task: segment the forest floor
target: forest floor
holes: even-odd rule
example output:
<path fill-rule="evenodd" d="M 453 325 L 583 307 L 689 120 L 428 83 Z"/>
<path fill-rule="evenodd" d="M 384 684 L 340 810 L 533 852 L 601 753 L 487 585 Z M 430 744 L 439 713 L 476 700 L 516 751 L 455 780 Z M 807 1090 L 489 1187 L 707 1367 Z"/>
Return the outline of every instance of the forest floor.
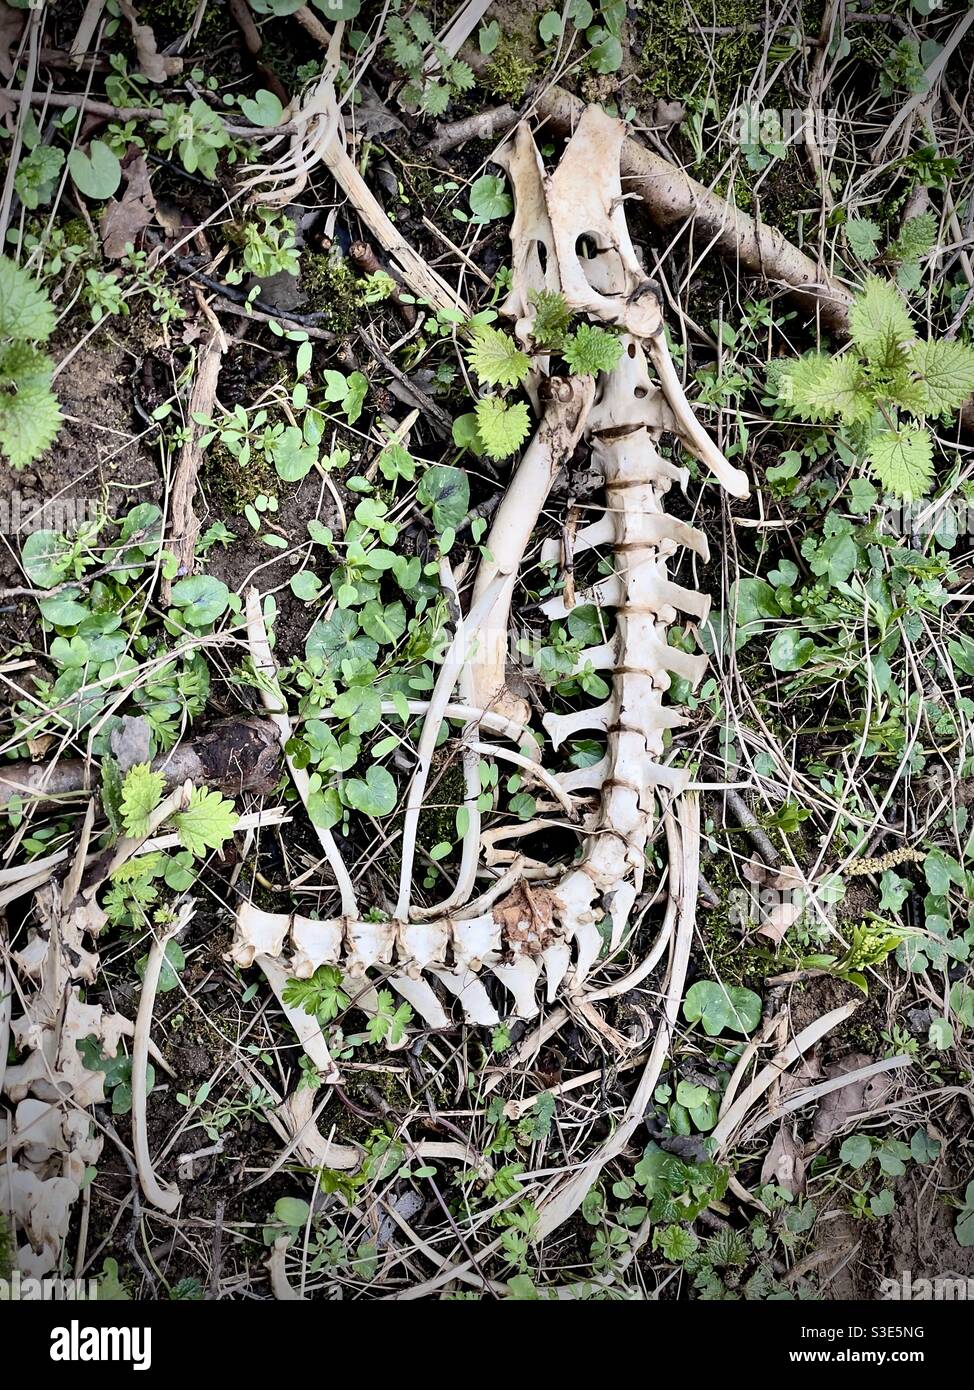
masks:
<path fill-rule="evenodd" d="M 326 966 L 291 990 L 327 1042 L 338 1080 L 307 1056 L 264 973 L 229 956 L 240 906 L 327 919 L 340 910 L 321 835 L 334 836 L 363 910 L 391 914 L 402 857 L 404 799 L 422 721 L 377 705 L 430 697 L 437 645 L 453 621 L 444 570 L 457 574 L 463 602 L 515 461 L 479 433 L 468 334 L 493 323 L 510 285 L 511 187 L 492 153 L 524 118 L 550 171 L 566 146 L 541 101 L 554 84 L 625 119 L 630 139 L 789 242 L 856 303 L 877 279 L 894 292 L 917 339 L 974 344 L 974 30 L 967 5 L 891 2 L 882 14 L 834 0 L 755 7 L 738 0 L 489 4 L 172 0 L 132 7 L 66 2 L 33 10 L 0 3 L 0 109 L 10 161 L 0 214 L 7 250 L 51 305 L 42 328 L 11 330 L 14 282 L 0 281 L 0 352 L 34 339 L 51 360 L 40 388 L 8 356 L 0 392 L 54 391 L 59 421 L 40 397 L 16 447 L 0 413 L 0 608 L 3 612 L 0 906 L 0 1140 L 17 1132 L 10 1074 L 38 1043 L 17 1027 L 37 988 L 22 953 L 61 929 L 47 899 L 81 854 L 143 832 L 161 797 L 144 765 L 215 726 L 265 714 L 244 612 L 256 586 L 294 728 L 291 758 L 312 775 L 311 815 L 281 760 L 269 782 L 207 807 L 213 822 L 119 868 L 101 887 L 96 972 L 79 982 L 84 1004 L 136 1019 L 152 941 L 175 924 L 155 1000 L 144 1131 L 156 1176 L 182 1199 L 167 1212 L 139 1190 L 131 1037 L 103 1052 L 97 1030 L 80 1054 L 105 1084 L 88 1110 L 102 1146 L 83 1168 L 54 1262 L 61 1273 L 100 1279 L 101 1297 L 271 1299 L 286 1284 L 307 1298 L 877 1299 L 900 1276 L 974 1278 L 972 685 L 973 441 L 967 408 L 910 410 L 901 378 L 773 270 L 734 257 L 692 216 L 668 221 L 634 189 L 624 199 L 632 241 L 659 293 L 673 357 L 698 420 L 752 486 L 734 501 L 663 436 L 691 478 L 667 509 L 707 533 L 710 554 L 681 573 L 714 601 L 706 624 L 671 628 L 670 643 L 711 657 L 699 689 L 675 678 L 668 696 L 689 716 L 667 752 L 702 788 L 701 887 L 683 1005 L 658 1085 L 623 1150 L 594 1169 L 586 1199 L 549 1235 L 538 1226 L 554 1183 L 590 1164 L 623 1119 L 657 1035 L 662 979 L 655 972 L 594 1008 L 567 994 L 524 1021 L 492 982 L 497 1024 L 429 1027 L 381 979 L 363 1013 L 346 976 Z M 511 681 L 539 717 L 590 703 L 601 682 L 578 663 L 600 619 L 591 604 L 552 624 L 539 608 L 567 579 L 539 555 L 591 492 L 582 449 L 555 480 L 518 579 Z M 470 312 L 424 303 L 320 157 L 289 187 L 289 135 L 332 60 L 348 152 L 389 222 Z M 442 900 L 456 879 L 468 823 L 457 720 L 441 732 L 416 842 L 419 901 Z M 861 410 L 841 415 L 836 384 L 813 406 L 781 388 L 788 364 L 861 351 Z M 516 829 L 545 809 L 529 779 L 481 764 L 481 804 L 489 825 Z M 611 986 L 649 954 L 666 903 L 648 892 L 623 954 L 606 951 L 592 979 Z M 44 798 L 3 780 L 4 765 L 56 769 L 75 759 L 84 768 L 75 790 Z M 0 1266 L 54 1247 L 13 1212 L 0 1232 Z M 563 822 L 522 842 L 537 862 L 569 862 L 578 838 Z M 299 1149 L 285 1101 L 309 1101 L 328 1162 Z M 191 454 L 197 538 L 179 531 L 178 481 Z M 719 1121 L 769 1062 L 779 1068 L 725 1136 Z M 905 440 L 903 474 L 877 463 L 881 431 Z M 666 881 L 663 823 L 646 851 L 648 885 Z M 59 1154 L 28 1136 L 20 1157 L 49 1177 Z M 562 767 L 595 761 L 599 741 L 576 738 Z M 35 898 L 27 869 L 67 851 Z M 578 564 L 578 590 L 607 570 L 600 554 Z"/>

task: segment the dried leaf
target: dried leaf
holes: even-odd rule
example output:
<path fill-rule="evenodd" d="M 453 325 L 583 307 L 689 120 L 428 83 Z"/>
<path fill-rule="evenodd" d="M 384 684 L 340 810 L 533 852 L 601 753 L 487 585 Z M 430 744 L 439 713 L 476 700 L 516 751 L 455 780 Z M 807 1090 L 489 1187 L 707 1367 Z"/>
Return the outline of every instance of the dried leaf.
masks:
<path fill-rule="evenodd" d="M 25 13 L 21 10 L 16 10 L 5 4 L 0 3 L 0 74 L 6 81 L 12 78 L 14 71 L 14 54 L 18 46 L 25 21 Z"/>
<path fill-rule="evenodd" d="M 146 159 L 137 153 L 123 168 L 126 185 L 121 199 L 114 199 L 107 205 L 99 224 L 104 253 L 107 259 L 119 259 L 125 254 L 126 246 L 135 244 L 140 232 L 151 222 L 156 209 Z"/>
<path fill-rule="evenodd" d="M 773 1182 L 795 1196 L 802 1195 L 805 1185 L 804 1147 L 793 1130 L 782 1124 L 762 1166 L 761 1184 Z"/>
<path fill-rule="evenodd" d="M 880 1104 L 890 1088 L 891 1083 L 888 1074 L 881 1074 L 862 1080 L 857 1080 L 823 1097 L 813 1120 L 813 1135 L 818 1144 L 823 1144 L 834 1134 L 845 1128 L 853 1115 L 872 1110 Z M 868 1066 L 875 1060 L 867 1055 L 852 1053 L 826 1069 L 826 1077 L 833 1079 Z"/>
<path fill-rule="evenodd" d="M 183 67 L 182 58 L 166 56 L 159 53 L 154 33 L 148 25 L 141 23 L 134 5 L 128 0 L 119 0 L 119 7 L 130 27 L 135 47 L 140 72 L 150 81 L 156 83 L 164 83 L 172 76 L 181 72 Z"/>

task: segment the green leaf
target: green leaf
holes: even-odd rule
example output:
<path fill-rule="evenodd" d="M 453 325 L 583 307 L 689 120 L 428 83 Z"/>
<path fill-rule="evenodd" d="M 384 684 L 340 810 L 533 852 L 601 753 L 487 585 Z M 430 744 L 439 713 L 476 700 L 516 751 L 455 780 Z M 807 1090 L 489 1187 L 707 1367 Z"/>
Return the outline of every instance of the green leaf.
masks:
<path fill-rule="evenodd" d="M 307 570 L 301 570 L 290 578 L 289 585 L 293 594 L 299 599 L 305 602 L 313 602 L 320 596 L 322 585 L 321 579 L 315 574 Z"/>
<path fill-rule="evenodd" d="M 937 243 L 937 221 L 932 213 L 926 212 L 911 218 L 903 225 L 896 239 L 887 249 L 887 256 L 902 262 L 914 261 L 928 253 Z"/>
<path fill-rule="evenodd" d="M 592 44 L 588 59 L 590 65 L 599 73 L 604 75 L 616 72 L 622 64 L 623 54 L 622 45 L 620 39 L 604 28 L 598 28 L 594 30 L 590 29 L 587 36 Z"/>
<path fill-rule="evenodd" d="M 537 345 L 557 350 L 562 349 L 571 319 L 571 312 L 563 295 L 559 292 L 543 290 L 531 293 L 531 301 L 535 309 L 535 314 L 531 330 L 534 341 Z"/>
<path fill-rule="evenodd" d="M 932 1047 L 940 1051 L 947 1051 L 953 1046 L 954 1038 L 953 1028 L 947 1020 L 941 1017 L 933 1020 L 929 1025 L 928 1040 Z"/>
<path fill-rule="evenodd" d="M 914 501 L 929 490 L 933 475 L 932 446 L 930 436 L 922 429 L 902 427 L 895 430 L 880 431 L 869 440 L 867 458 L 873 473 L 884 489 L 908 501 Z"/>
<path fill-rule="evenodd" d="M 32 463 L 50 447 L 59 432 L 62 420 L 58 400 L 48 386 L 29 385 L 21 386 L 4 371 L 0 392 L 0 449 L 14 469 L 21 469 Z M 9 356 L 9 351 L 0 364 L 1 372 Z M 18 388 L 11 392 L 7 388 L 7 382 Z"/>
<path fill-rule="evenodd" d="M 530 418 L 526 404 L 522 402 L 509 406 L 498 397 L 489 396 L 478 400 L 475 410 L 480 435 L 486 454 L 492 459 L 501 460 L 516 452 L 526 439 L 530 431 Z"/>
<path fill-rule="evenodd" d="M 821 354 L 808 354 L 781 371 L 778 394 L 800 418 L 815 422 L 832 419 L 838 415 L 849 424 L 869 419 L 874 409 L 871 393 L 865 388 L 861 365 L 850 355 L 834 358 Z"/>
<path fill-rule="evenodd" d="M 451 93 L 449 87 L 442 83 L 432 80 L 424 84 L 419 104 L 422 111 L 427 114 L 435 117 L 444 114 L 450 103 Z"/>
<path fill-rule="evenodd" d="M 342 794 L 348 805 L 365 814 L 375 816 L 383 816 L 389 814 L 395 807 L 398 795 L 395 781 L 389 772 L 383 767 L 374 764 L 368 768 L 365 779 L 349 779 L 342 784 Z"/>
<path fill-rule="evenodd" d="M 308 660 L 322 659 L 328 668 L 336 670 L 344 660 L 373 660 L 378 654 L 378 646 L 371 638 L 360 634 L 358 617 L 348 610 L 338 610 L 330 618 L 319 620 L 312 628 L 306 640 L 306 656 Z"/>
<path fill-rule="evenodd" d="M 876 1218 L 891 1215 L 895 1209 L 895 1198 L 891 1188 L 885 1188 L 880 1193 L 872 1195 L 869 1202 L 870 1210 Z"/>
<path fill-rule="evenodd" d="M 802 636 L 799 630 L 788 629 L 780 632 L 775 636 L 769 651 L 769 658 L 774 669 L 784 672 L 796 671 L 807 664 L 816 652 L 815 642 L 810 638 Z"/>
<path fill-rule="evenodd" d="M 430 510 L 434 525 L 439 533 L 459 527 L 469 511 L 469 484 L 466 474 L 458 468 L 438 465 L 431 468 L 422 476 L 417 491 L 417 498 L 421 506 Z"/>
<path fill-rule="evenodd" d="M 293 1197 L 282 1197 L 277 1200 L 274 1209 L 274 1215 L 277 1221 L 290 1228 L 304 1228 L 308 1221 L 311 1209 L 307 1201 Z"/>
<path fill-rule="evenodd" d="M 272 92 L 266 89 L 259 89 L 253 98 L 242 98 L 239 103 L 241 110 L 253 126 L 266 127 L 279 125 L 283 118 L 283 106 L 278 97 Z"/>
<path fill-rule="evenodd" d="M 7 256 L 0 254 L 0 337 L 42 341 L 49 337 L 54 327 L 54 313 L 47 295 L 30 274 Z"/>
<path fill-rule="evenodd" d="M 891 364 L 895 360 L 902 345 L 915 339 L 914 325 L 903 299 L 892 284 L 876 276 L 868 276 L 862 291 L 857 295 L 849 313 L 850 331 L 853 341 L 867 359 L 881 365 Z"/>
<path fill-rule="evenodd" d="M 910 367 L 918 374 L 925 409 L 929 414 L 936 415 L 952 412 L 962 407 L 974 390 L 974 348 L 954 340 L 917 341 L 910 347 L 909 358 Z"/>
<path fill-rule="evenodd" d="M 21 562 L 31 583 L 40 588 L 52 588 L 63 580 L 70 564 L 70 552 L 66 550 L 58 533 L 51 530 L 39 530 L 28 535 L 22 547 Z"/>
<path fill-rule="evenodd" d="M 484 223 L 508 216 L 513 211 L 513 204 L 507 189 L 507 183 L 502 177 L 491 175 L 483 175 L 474 182 L 469 192 L 469 203 L 476 222 Z"/>
<path fill-rule="evenodd" d="M 194 788 L 187 809 L 174 816 L 173 823 L 181 844 L 197 858 L 205 857 L 207 850 L 217 850 L 233 835 L 238 819 L 233 802 L 224 798 L 218 791 L 204 787 Z"/>
<path fill-rule="evenodd" d="M 79 191 L 91 199 L 103 201 L 111 197 L 117 190 L 121 181 L 121 168 L 120 161 L 108 145 L 98 139 L 90 143 L 88 155 L 76 148 L 68 156 L 68 167 L 71 177 Z"/>
<path fill-rule="evenodd" d="M 482 325 L 476 330 L 466 355 L 469 364 L 481 380 L 490 385 L 514 386 L 524 380 L 531 368 L 530 359 L 517 345 L 511 336 L 488 325 Z"/>
<path fill-rule="evenodd" d="M 210 575 L 199 575 L 185 578 L 176 582 L 172 587 L 171 596 L 173 605 L 179 609 L 183 619 L 188 626 L 199 628 L 211 625 L 226 611 L 229 603 L 229 589 L 223 582 Z"/>
<path fill-rule="evenodd" d="M 318 452 L 315 446 L 305 442 L 301 429 L 296 426 L 288 426 L 274 442 L 273 449 L 273 459 L 277 474 L 285 481 L 294 482 L 302 480 L 316 463 L 318 458 Z"/>
<path fill-rule="evenodd" d="M 369 388 L 368 378 L 361 372 L 355 371 L 348 377 L 348 389 L 343 402 L 343 409 L 350 425 L 355 423 L 360 416 Z"/>
<path fill-rule="evenodd" d="M 959 1245 L 965 1248 L 974 1247 L 974 1181 L 970 1181 L 967 1186 L 964 1199 L 964 1206 L 958 1216 L 955 1226 L 955 1237 Z"/>
<path fill-rule="evenodd" d="M 861 1135 L 853 1135 L 842 1143 L 839 1155 L 842 1161 L 855 1169 L 861 1168 L 868 1162 L 872 1155 L 872 1143 L 868 1137 Z"/>
<path fill-rule="evenodd" d="M 876 223 L 868 219 L 852 218 L 847 221 L 845 228 L 846 237 L 850 248 L 857 257 L 864 261 L 870 261 L 874 259 L 877 253 L 877 247 L 880 236 L 880 228 Z"/>
<path fill-rule="evenodd" d="M 165 994 L 178 986 L 178 974 L 185 967 L 186 959 L 181 946 L 176 940 L 169 940 L 164 949 L 163 960 L 157 987 L 158 992 Z M 136 964 L 136 969 L 140 979 L 144 979 L 145 971 L 149 959 L 148 954 L 139 959 Z"/>
<path fill-rule="evenodd" d="M 597 327 L 582 323 L 567 340 L 562 352 L 572 372 L 578 375 L 596 375 L 601 372 L 609 372 L 616 366 L 622 354 L 622 342 L 619 336 Z"/>
<path fill-rule="evenodd" d="M 911 1155 L 915 1161 L 921 1164 L 926 1164 L 934 1161 L 940 1153 L 942 1145 L 940 1141 L 931 1137 L 923 1128 L 917 1128 L 911 1137 L 910 1146 Z"/>
<path fill-rule="evenodd" d="M 689 1022 L 701 1021 L 707 1035 L 713 1037 L 727 1030 L 747 1035 L 757 1026 L 761 1016 L 761 998 L 752 991 L 741 987 L 728 987 L 721 982 L 699 981 L 688 990 L 683 1007 L 684 1015 Z"/>
<path fill-rule="evenodd" d="M 539 22 L 538 29 L 540 39 L 546 46 L 561 35 L 562 29 L 562 15 L 554 11 L 547 11 L 542 16 Z"/>
<path fill-rule="evenodd" d="M 485 55 L 490 55 L 497 47 L 502 36 L 501 24 L 495 19 L 481 26 L 478 36 L 478 44 L 480 52 Z"/>
<path fill-rule="evenodd" d="M 380 600 L 370 600 L 364 607 L 361 617 L 361 624 L 366 633 L 381 645 L 393 644 L 406 632 L 407 620 L 405 606 L 398 601 L 384 605 Z"/>
<path fill-rule="evenodd" d="M 133 838 L 143 838 L 148 832 L 149 818 L 161 801 L 164 785 L 163 773 L 152 771 L 150 764 L 137 764 L 126 772 L 122 785 L 120 807 L 121 818 L 126 835 Z"/>

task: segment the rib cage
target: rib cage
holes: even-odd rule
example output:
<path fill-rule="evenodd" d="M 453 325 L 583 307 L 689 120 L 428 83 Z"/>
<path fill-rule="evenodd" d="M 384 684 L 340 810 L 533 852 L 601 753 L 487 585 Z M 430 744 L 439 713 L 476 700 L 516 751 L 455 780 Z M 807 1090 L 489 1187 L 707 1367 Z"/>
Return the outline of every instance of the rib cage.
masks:
<path fill-rule="evenodd" d="M 707 659 L 667 645 L 667 630 L 680 613 L 701 623 L 709 612 L 709 597 L 671 581 L 667 564 L 680 548 L 707 560 L 705 534 L 664 512 L 667 490 L 688 475 L 657 450 L 663 428 L 674 431 L 733 496 L 747 495 L 747 479 L 729 465 L 693 417 L 667 352 L 658 297 L 636 258 L 625 222 L 619 167 L 623 126 L 593 106 L 587 110 L 556 172 L 546 180 L 534 142 L 526 125 L 496 159 L 508 169 L 514 188 L 513 287 L 504 307 L 522 344 L 532 348 L 533 293 L 559 288 L 572 310 L 623 329 L 624 354 L 618 367 L 599 382 L 596 399 L 543 374 L 544 357 L 527 385 L 543 421 L 510 486 L 532 498 L 533 515 L 520 518 L 526 542 L 560 463 L 566 463 L 581 430 L 605 489 L 605 514 L 576 536 L 573 551 L 611 545 L 615 572 L 577 600 L 615 610 L 615 631 L 609 640 L 581 656 L 611 675 L 611 696 L 600 706 L 541 720 L 555 750 L 573 733 L 600 728 L 606 735 L 606 756 L 593 767 L 549 776 L 567 797 L 598 790 L 598 807 L 582 826 L 584 841 L 580 861 L 546 884 L 531 883 L 516 859 L 505 878 L 507 896 L 454 905 L 448 915 L 412 907 L 395 920 L 373 922 L 358 913 L 325 921 L 243 907 L 230 955 L 241 967 L 261 963 L 279 997 L 286 972 L 268 965 L 283 956 L 292 975 L 308 978 L 323 963 L 340 967 L 357 1006 L 371 1008 L 370 971 L 378 970 L 432 1028 L 449 1025 L 444 1002 L 455 995 L 470 1023 L 496 1024 L 500 1017 L 480 977 L 485 970 L 503 985 L 518 1018 L 535 1016 L 542 976 L 549 1001 L 563 988 L 579 993 L 603 948 L 602 915 L 611 917 L 610 950 L 621 945 L 633 904 L 642 887 L 647 848 L 660 808 L 686 789 L 688 774 L 663 762 L 665 733 L 686 721 L 663 701 L 673 673 L 697 685 Z M 482 569 L 473 594 L 485 609 L 471 631 L 464 678 L 480 708 L 510 716 L 516 703 L 503 683 L 503 670 L 474 644 L 496 651 L 496 642 L 482 641 L 493 627 L 506 638 L 513 575 L 494 565 L 489 577 Z M 565 599 L 543 605 L 548 617 L 566 616 Z M 463 732 L 466 743 L 483 736 L 473 718 Z M 667 835 L 671 856 L 680 843 L 671 817 Z M 491 532 L 485 547 L 493 554 L 503 547 Z M 557 541 L 542 556 L 557 559 Z M 646 352 L 660 382 L 649 376 Z"/>

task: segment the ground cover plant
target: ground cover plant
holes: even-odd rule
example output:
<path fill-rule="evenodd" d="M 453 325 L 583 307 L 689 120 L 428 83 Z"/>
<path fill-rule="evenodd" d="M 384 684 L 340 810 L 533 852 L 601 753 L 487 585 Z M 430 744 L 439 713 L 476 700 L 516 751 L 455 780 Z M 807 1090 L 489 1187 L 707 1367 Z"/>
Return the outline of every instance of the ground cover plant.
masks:
<path fill-rule="evenodd" d="M 966 5 L 897 0 L 881 12 L 843 0 L 754 7 L 686 0 L 511 6 L 262 0 L 79 4 L 0 4 L 4 178 L 0 209 L 0 603 L 5 619 L 0 775 L 0 1272 L 90 1278 L 113 1299 L 779 1300 L 881 1297 L 902 1275 L 974 1277 L 971 1126 L 974 636 L 970 622 L 974 327 L 971 83 L 974 23 Z"/>

